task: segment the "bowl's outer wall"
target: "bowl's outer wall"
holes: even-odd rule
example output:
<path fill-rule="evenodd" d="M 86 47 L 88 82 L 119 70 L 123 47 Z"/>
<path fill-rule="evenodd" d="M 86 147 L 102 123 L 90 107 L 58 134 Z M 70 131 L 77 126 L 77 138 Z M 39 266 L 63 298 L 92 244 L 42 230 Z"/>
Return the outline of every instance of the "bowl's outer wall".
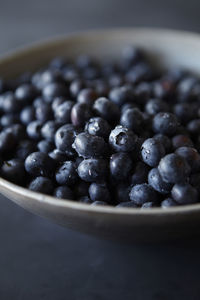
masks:
<path fill-rule="evenodd" d="M 137 209 L 119 209 L 108 207 L 92 207 L 85 204 L 76 203 L 69 201 L 60 200 L 47 196 L 38 193 L 34 193 L 0 179 L 0 187 L 1 193 L 24 208 L 37 214 L 45 217 L 59 224 L 81 231 L 117 240 L 143 241 L 156 240 L 163 240 L 173 238 L 189 236 L 200 233 L 200 204 L 196 205 L 163 210 L 157 209 L 153 209 L 149 211 L 140 211 Z M 90 54 L 101 59 L 113 59 L 119 57 L 124 45 L 131 44 L 144 48 L 148 51 L 150 60 L 159 65 L 160 63 L 164 67 L 182 67 L 200 73 L 200 35 L 181 32 L 175 32 L 167 30 L 125 29 L 123 30 L 112 30 L 86 33 L 55 40 L 20 51 L 3 58 L 0 61 L 0 77 L 13 78 L 25 71 L 33 71 L 46 65 L 54 56 L 65 56 L 72 58 L 82 53 Z"/>

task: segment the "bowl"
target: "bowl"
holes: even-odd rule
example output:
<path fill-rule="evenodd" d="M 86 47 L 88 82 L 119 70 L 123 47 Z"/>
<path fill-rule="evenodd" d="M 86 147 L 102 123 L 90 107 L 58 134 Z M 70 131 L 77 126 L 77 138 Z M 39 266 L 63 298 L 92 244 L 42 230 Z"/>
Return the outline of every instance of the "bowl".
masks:
<path fill-rule="evenodd" d="M 139 242 L 161 241 L 192 237 L 200 235 L 200 204 L 181 206 L 167 209 L 153 208 L 149 210 L 142 210 L 135 208 L 117 208 L 109 206 L 91 206 L 86 204 L 68 200 L 64 200 L 30 191 L 0 178 L 0 192 L 5 196 L 27 210 L 41 216 L 45 217 L 54 222 L 73 229 L 100 237 L 118 241 Z M 120 29 L 97 31 L 93 31 L 71 35 L 45 42 L 22 49 L 0 58 L 0 76 L 7 78 L 11 78 L 15 77 L 21 73 L 29 70 L 33 71 L 48 63 L 54 56 L 61 56 L 74 57 L 82 53 L 89 54 L 100 59 L 106 60 L 110 58 L 119 57 L 122 48 L 129 43 L 144 48 L 149 54 L 149 59 L 156 64 L 168 67 L 179 66 L 200 74 L 200 35 L 186 32 L 158 29 Z"/>

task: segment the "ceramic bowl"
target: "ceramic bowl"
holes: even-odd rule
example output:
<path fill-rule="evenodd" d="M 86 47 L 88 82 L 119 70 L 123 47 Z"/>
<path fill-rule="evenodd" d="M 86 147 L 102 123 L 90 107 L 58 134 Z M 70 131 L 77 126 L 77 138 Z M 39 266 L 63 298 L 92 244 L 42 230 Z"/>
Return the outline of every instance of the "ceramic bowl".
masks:
<path fill-rule="evenodd" d="M 155 208 L 148 210 L 143 210 L 131 208 L 121 208 L 97 206 L 93 206 L 68 200 L 62 200 L 42 194 L 29 191 L 29 190 L 13 184 L 3 179 L 0 179 L 0 192 L 8 198 L 29 211 L 41 216 L 45 217 L 54 222 L 73 229 L 100 237 L 106 238 L 119 241 L 139 242 L 159 241 L 196 236 L 200 233 L 200 204 L 175 207 L 170 209 L 165 209 Z M 27 48 L 16 51 L 0 59 L 0 76 L 7 78 L 13 78 L 25 71 L 31 70 L 33 71 L 45 65 L 55 56 L 61 56 L 74 57 L 82 53 L 89 54 L 100 59 L 112 59 L 119 56 L 123 47 L 128 44 L 132 44 L 144 48 L 149 54 L 149 59 L 156 64 L 168 67 L 172 67 L 179 66 L 200 73 L 200 35 L 191 33 L 167 30 L 149 29 L 122 29 L 85 32 L 47 41 Z"/>

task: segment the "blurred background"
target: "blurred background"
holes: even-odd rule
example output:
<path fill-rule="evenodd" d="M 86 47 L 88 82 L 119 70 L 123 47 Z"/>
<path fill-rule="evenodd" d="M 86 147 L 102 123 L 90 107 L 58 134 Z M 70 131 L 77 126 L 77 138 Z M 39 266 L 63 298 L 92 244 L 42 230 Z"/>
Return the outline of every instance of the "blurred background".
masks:
<path fill-rule="evenodd" d="M 145 245 L 121 245 L 95 239 L 60 227 L 25 211 L 4 197 L 0 197 L 0 300 L 67 300 L 169 300 L 200 300 L 199 274 L 200 264 L 200 241 L 185 241 L 172 243 Z M 87 29 L 113 27 L 140 26 L 163 27 L 196 31 L 200 31 L 200 21 L 199 14 L 200 2 L 196 0 L 171 0 L 165 1 L 155 0 L 39 0 L 30 1 L 26 0 L 0 0 L 0 55 L 10 50 L 46 38 L 57 35 Z"/>
<path fill-rule="evenodd" d="M 135 26 L 144 26 L 163 27 L 199 31 L 199 11 L 200 5 L 198 0 L 170 0 L 166 1 L 154 0 L 85 0 L 36 0 L 32 1 L 22 0 L 0 0 L 0 38 L 1 36 L 0 49 L 1 53 L 14 47 L 19 46 L 48 37 L 59 34 L 63 34 L 74 31 L 95 28 Z"/>

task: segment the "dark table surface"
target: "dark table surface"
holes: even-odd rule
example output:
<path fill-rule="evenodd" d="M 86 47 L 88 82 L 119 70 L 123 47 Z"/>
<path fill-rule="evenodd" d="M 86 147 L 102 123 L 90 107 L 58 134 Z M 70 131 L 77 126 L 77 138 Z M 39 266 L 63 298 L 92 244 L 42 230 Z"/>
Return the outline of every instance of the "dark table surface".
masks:
<path fill-rule="evenodd" d="M 200 244 L 198 240 L 148 245 L 121 245 L 92 238 L 60 227 L 25 211 L 5 198 L 0 196 L 0 300 L 24 300 L 28 299 L 69 300 L 119 300 L 123 299 L 146 300 L 186 299 L 195 300 L 200 300 L 200 286 L 199 282 L 200 266 Z M 13 1 L 0 0 L 0 54 L 19 46 L 51 36 L 90 28 L 124 26 L 145 26 L 164 27 L 198 31 L 200 26 L 198 0 L 182 1 L 177 0 L 164 2 L 157 0 L 140 1 L 114 0 L 73 0 L 68 1 L 60 0 L 27 1 L 23 0 Z"/>

